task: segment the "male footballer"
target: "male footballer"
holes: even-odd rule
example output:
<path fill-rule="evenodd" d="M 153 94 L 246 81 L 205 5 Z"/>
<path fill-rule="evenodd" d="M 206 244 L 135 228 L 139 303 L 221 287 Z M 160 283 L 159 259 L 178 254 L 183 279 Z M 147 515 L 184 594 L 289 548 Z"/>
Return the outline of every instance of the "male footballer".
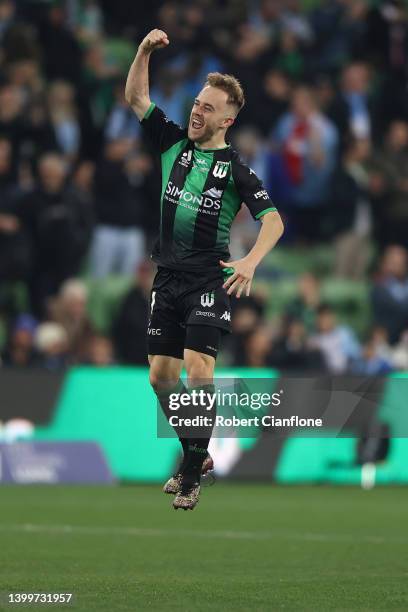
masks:
<path fill-rule="evenodd" d="M 249 295 L 256 267 L 284 233 L 280 216 L 259 179 L 225 140 L 227 130 L 233 124 L 244 103 L 244 96 L 240 83 L 231 75 L 211 72 L 194 102 L 187 128 L 183 129 L 168 119 L 149 97 L 149 60 L 152 52 L 170 44 L 166 32 L 154 28 L 142 41 L 128 75 L 126 86 L 126 99 L 138 117 L 156 152 L 160 165 L 161 196 L 160 201 L 161 211 L 160 234 L 152 256 L 158 267 L 151 294 L 148 339 L 150 382 L 167 417 L 169 413 L 169 395 L 186 391 L 180 378 L 183 362 L 187 372 L 189 390 L 204 388 L 208 391 L 214 390 L 213 381 L 215 363 L 222 335 L 230 330 L 230 295 Z M 185 437 L 178 433 L 183 450 L 183 459 L 176 473 L 164 486 L 164 493 L 174 494 L 173 508 L 193 509 L 198 502 L 201 476 L 213 467 L 208 451 L 211 429 L 202 437 Z M 231 225 L 243 202 L 247 205 L 254 219 L 262 221 L 255 245 L 244 258 L 228 262 Z"/>

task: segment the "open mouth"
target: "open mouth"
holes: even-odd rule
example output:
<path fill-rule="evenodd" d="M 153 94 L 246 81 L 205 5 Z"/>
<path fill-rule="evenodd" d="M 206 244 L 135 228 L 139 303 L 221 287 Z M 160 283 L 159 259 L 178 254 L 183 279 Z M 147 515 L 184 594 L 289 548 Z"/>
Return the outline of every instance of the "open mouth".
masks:
<path fill-rule="evenodd" d="M 194 129 L 200 129 L 204 126 L 204 122 L 198 119 L 194 118 L 191 120 L 191 124 Z"/>

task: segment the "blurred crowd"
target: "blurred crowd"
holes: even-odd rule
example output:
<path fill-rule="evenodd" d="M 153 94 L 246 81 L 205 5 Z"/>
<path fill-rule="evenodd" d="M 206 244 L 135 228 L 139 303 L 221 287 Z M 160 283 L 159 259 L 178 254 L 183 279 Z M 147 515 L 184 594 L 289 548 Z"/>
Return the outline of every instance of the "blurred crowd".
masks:
<path fill-rule="evenodd" d="M 288 305 L 277 321 L 271 322 L 265 318 L 265 304 L 261 295 L 234 302 L 233 333 L 227 340 L 228 363 L 232 365 L 244 365 L 250 367 L 273 367 L 283 371 L 303 373 L 324 371 L 335 375 L 352 374 L 361 376 L 384 375 L 396 370 L 408 370 L 408 252 L 404 247 L 395 245 L 386 248 L 373 282 L 370 299 L 373 322 L 368 326 L 365 338 L 359 338 L 352 328 L 339 321 L 334 307 L 322 299 L 320 279 L 307 272 L 299 277 L 297 295 Z"/>
<path fill-rule="evenodd" d="M 135 2 L 131 0 L 0 0 L 0 321 L 6 331 L 0 358 L 3 365 L 61 368 L 74 364 L 145 363 L 145 330 L 149 288 L 154 271 L 147 257 L 158 226 L 158 198 L 154 159 L 137 120 L 124 101 L 124 80 L 140 40 L 153 26 L 166 30 L 172 45 L 151 58 L 151 97 L 174 121 L 185 124 L 195 95 L 209 71 L 219 70 L 237 75 L 246 91 L 247 103 L 229 137 L 262 180 L 284 218 L 286 231 L 282 242 L 289 250 L 330 243 L 335 254 L 334 276 L 356 281 L 372 278 L 370 300 L 374 323 L 367 326 L 366 338 L 340 323 L 332 306 L 320 298 L 320 279 L 306 272 L 299 280 L 298 297 L 275 322 L 268 319 L 262 292 L 233 304 L 233 335 L 226 339 L 223 361 L 228 364 L 375 374 L 408 367 L 408 10 L 403 0 L 194 0 Z M 89 314 L 87 278 L 103 280 L 115 274 L 135 278 L 131 289 L 116 309 L 109 332 L 98 330 Z M 256 234 L 256 227 L 243 210 L 233 230 L 232 255 L 243 255 Z M 23 304 L 15 296 L 16 282 L 27 294 Z"/>

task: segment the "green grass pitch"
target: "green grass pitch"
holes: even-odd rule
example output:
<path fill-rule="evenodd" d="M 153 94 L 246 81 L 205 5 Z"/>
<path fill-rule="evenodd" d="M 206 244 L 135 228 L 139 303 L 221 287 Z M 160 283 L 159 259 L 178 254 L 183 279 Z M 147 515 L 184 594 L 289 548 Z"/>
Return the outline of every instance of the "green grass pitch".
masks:
<path fill-rule="evenodd" d="M 384 488 L 367 491 L 351 488 L 309 487 L 276 487 L 264 484 L 219 484 L 203 490 L 200 504 L 193 512 L 173 511 L 170 498 L 161 493 L 159 486 L 78 487 L 0 487 L 0 575 L 1 609 L 45 609 L 41 606 L 4 606 L 4 595 L 9 592 L 74 592 L 76 600 L 72 606 L 45 608 L 84 611 L 228 611 L 321 610 L 408 610 L 408 490 L 403 488 Z"/>

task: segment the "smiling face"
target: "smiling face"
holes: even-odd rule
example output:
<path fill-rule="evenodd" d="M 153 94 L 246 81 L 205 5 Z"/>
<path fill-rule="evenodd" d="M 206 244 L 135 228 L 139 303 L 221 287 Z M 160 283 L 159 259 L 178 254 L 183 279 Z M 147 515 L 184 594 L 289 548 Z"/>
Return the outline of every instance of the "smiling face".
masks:
<path fill-rule="evenodd" d="M 206 143 L 210 141 L 216 140 L 218 135 L 222 140 L 227 129 L 233 124 L 236 115 L 236 111 L 233 104 L 228 104 L 228 94 L 221 89 L 207 85 L 202 90 L 197 97 L 194 102 L 190 117 L 188 129 L 188 135 L 189 139 L 199 144 Z"/>

